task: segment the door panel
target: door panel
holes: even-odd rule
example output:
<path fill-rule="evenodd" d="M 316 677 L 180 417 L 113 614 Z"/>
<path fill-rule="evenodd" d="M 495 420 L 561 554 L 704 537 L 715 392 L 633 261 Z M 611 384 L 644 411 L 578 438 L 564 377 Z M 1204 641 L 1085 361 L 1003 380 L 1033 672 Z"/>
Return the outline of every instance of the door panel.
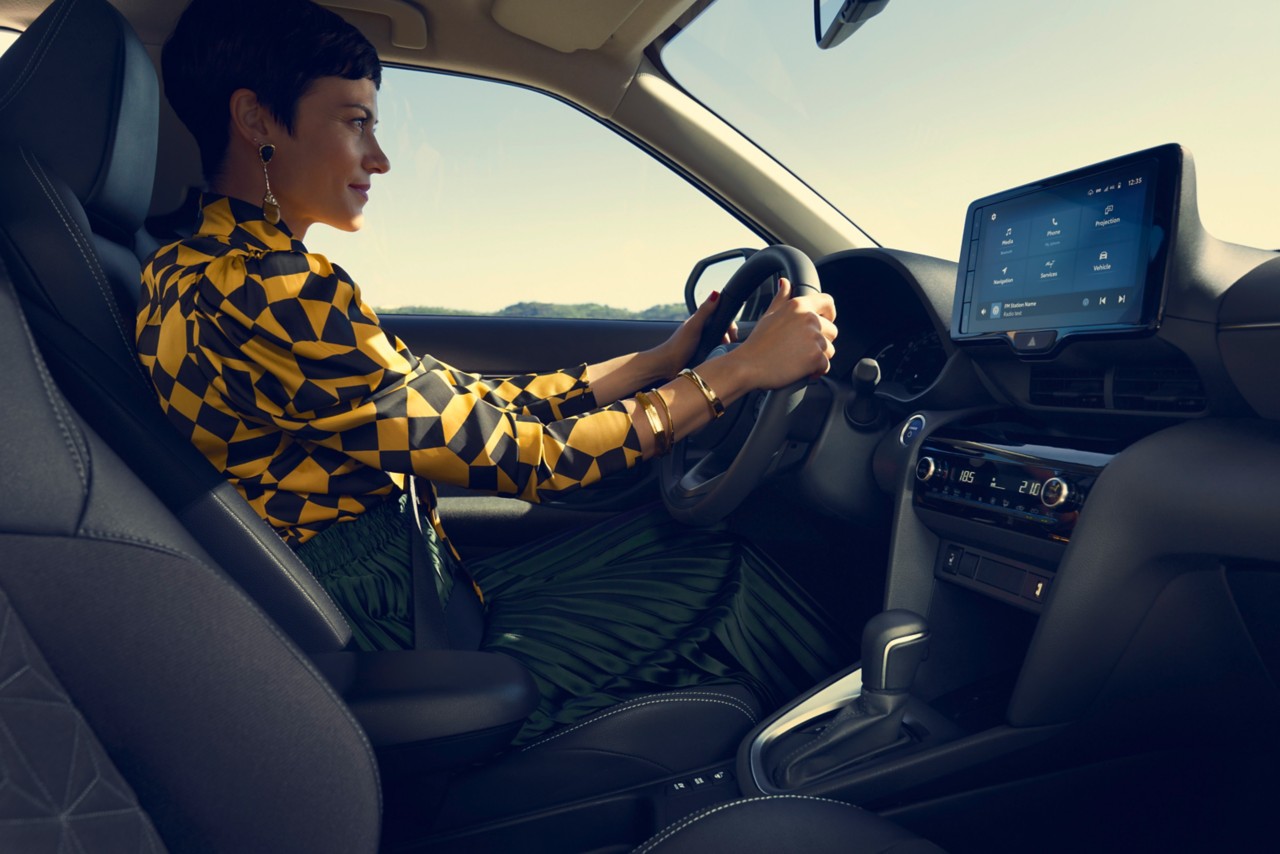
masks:
<path fill-rule="evenodd" d="M 653 321 L 579 320 L 536 318 L 427 316 L 386 314 L 381 317 L 383 326 L 401 338 L 414 353 L 426 353 L 466 371 L 490 375 L 504 375 L 561 368 L 605 359 L 656 345 L 667 338 L 678 324 Z M 659 500 L 653 466 L 647 463 L 585 489 L 573 491 L 553 500 L 534 505 L 515 499 L 489 496 L 442 486 L 440 509 L 447 531 L 465 558 L 476 559 L 500 550 L 519 546 L 564 530 L 605 520 L 618 513 Z"/>
<path fill-rule="evenodd" d="M 383 326 L 396 334 L 416 353 L 426 353 L 466 371 L 489 375 L 503 375 L 550 370 L 599 361 L 621 354 L 649 348 L 666 339 L 678 325 L 673 322 L 534 318 L 405 315 L 385 314 L 380 317 Z"/>

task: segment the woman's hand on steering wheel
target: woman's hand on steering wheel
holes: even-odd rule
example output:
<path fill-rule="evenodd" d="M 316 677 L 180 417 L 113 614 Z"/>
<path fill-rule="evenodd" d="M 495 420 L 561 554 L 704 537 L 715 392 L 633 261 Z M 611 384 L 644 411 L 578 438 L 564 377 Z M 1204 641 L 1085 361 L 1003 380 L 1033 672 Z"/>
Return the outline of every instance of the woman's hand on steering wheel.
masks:
<path fill-rule="evenodd" d="M 666 341 L 648 351 L 656 367 L 654 375 L 666 378 L 672 377 L 684 368 L 690 366 L 695 355 L 702 332 L 707 322 L 713 314 L 719 294 L 716 290 L 694 311 Z M 730 343 L 737 340 L 737 324 L 731 323 L 728 331 L 724 337 L 724 343 Z"/>
<path fill-rule="evenodd" d="M 705 325 L 693 359 L 701 362 L 696 371 L 728 408 L 733 400 L 756 391 L 764 393 L 757 404 L 740 411 L 691 453 L 689 443 L 680 443 L 659 461 L 659 480 L 664 502 L 674 517 L 692 524 L 709 524 L 724 518 L 767 474 L 788 438 L 792 418 L 807 393 L 807 381 L 828 372 L 834 351 L 836 309 L 830 297 L 821 293 L 818 274 L 811 260 L 795 248 L 776 244 L 751 256 L 727 283 L 722 296 Z M 709 358 L 729 320 L 767 275 L 779 275 L 779 290 L 745 342 L 720 356 Z"/>
<path fill-rule="evenodd" d="M 836 351 L 833 343 L 837 335 L 835 303 L 828 294 L 818 293 L 791 298 L 791 284 L 786 278 L 780 278 L 777 293 L 745 342 L 728 356 L 739 362 L 747 389 L 777 390 L 799 380 L 826 374 Z"/>

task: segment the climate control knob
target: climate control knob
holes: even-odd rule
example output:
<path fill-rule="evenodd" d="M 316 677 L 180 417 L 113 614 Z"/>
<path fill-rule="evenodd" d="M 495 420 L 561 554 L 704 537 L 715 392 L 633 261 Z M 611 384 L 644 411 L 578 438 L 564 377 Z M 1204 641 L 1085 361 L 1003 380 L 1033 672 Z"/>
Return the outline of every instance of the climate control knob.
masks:
<path fill-rule="evenodd" d="M 1041 490 L 1040 499 L 1045 508 L 1054 509 L 1064 506 L 1072 497 L 1072 490 L 1067 481 L 1059 477 L 1052 477 L 1045 481 Z"/>
<path fill-rule="evenodd" d="M 938 466 L 935 460 L 931 457 L 925 456 L 918 461 L 916 468 L 916 479 L 921 482 L 927 482 L 938 473 Z"/>

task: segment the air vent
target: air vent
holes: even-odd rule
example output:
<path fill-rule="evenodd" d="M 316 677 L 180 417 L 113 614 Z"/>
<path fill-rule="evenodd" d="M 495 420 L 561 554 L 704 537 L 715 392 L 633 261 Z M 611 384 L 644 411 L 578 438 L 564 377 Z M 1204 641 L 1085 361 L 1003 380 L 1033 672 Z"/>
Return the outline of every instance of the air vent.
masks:
<path fill-rule="evenodd" d="M 1061 369 L 1036 366 L 1031 370 L 1030 401 L 1033 405 L 1059 407 L 1100 409 L 1105 408 L 1105 378 L 1103 369 Z"/>
<path fill-rule="evenodd" d="M 1113 400 L 1115 409 L 1160 412 L 1173 412 L 1186 413 L 1203 411 L 1207 405 L 1206 393 L 1196 372 L 1190 368 L 1146 367 L 1116 367 L 1113 382 Z"/>
<path fill-rule="evenodd" d="M 1030 382 L 1030 403 L 1039 406 L 1063 408 L 1179 413 L 1203 412 L 1207 407 L 1207 399 L 1203 385 L 1192 367 L 1166 364 L 1157 365 L 1131 365 L 1102 368 L 1053 368 L 1045 366 L 1032 367 Z"/>

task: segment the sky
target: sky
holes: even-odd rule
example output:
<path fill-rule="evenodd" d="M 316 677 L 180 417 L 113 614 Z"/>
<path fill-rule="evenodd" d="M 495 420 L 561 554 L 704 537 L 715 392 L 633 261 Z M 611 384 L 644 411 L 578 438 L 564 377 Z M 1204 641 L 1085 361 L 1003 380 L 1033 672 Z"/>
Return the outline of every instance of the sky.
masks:
<path fill-rule="evenodd" d="M 838 48 L 822 52 L 814 46 L 811 5 L 803 0 L 720 0 L 665 51 L 664 62 L 682 84 L 814 187 L 882 245 L 956 259 L 966 207 L 975 198 L 1153 145 L 1179 141 L 1196 159 L 1202 217 L 1211 233 L 1234 242 L 1280 249 L 1280 166 L 1272 153 L 1280 131 L 1280 111 L 1275 110 L 1275 33 L 1280 32 L 1280 4 L 1255 0 L 1218 4 L 1177 0 L 1075 0 L 1071 2 L 896 0 Z M 383 84 L 380 137 L 393 159 L 392 173 L 375 181 L 366 230 L 357 236 L 313 232 L 307 242 L 349 268 L 376 305 L 428 304 L 491 310 L 522 299 L 564 302 L 594 301 L 633 308 L 680 300 L 684 279 L 695 260 L 733 246 L 760 245 L 760 240 L 682 180 L 593 120 L 546 96 L 492 83 L 403 72 Z"/>
<path fill-rule="evenodd" d="M 679 82 L 800 176 L 881 244 L 952 259 L 958 256 L 964 213 L 972 199 L 1153 145 L 1179 141 L 1196 159 L 1201 215 L 1209 231 L 1228 241 L 1280 249 L 1280 166 L 1273 152 L 1280 133 L 1275 59 L 1280 3 L 1244 0 L 1209 5 L 1199 0 L 1074 0 L 1070 2 L 894 0 L 850 39 L 829 52 L 814 46 L 811 6 L 806 0 L 719 0 L 665 51 L 663 59 Z M 488 311 L 522 300 L 599 302 L 636 309 L 680 300 L 685 279 L 695 260 L 735 246 L 760 246 L 762 241 L 700 192 L 593 119 L 544 95 L 495 83 L 391 69 L 381 90 L 379 138 L 393 160 L 391 174 L 375 177 L 365 229 L 354 235 L 314 227 L 306 242 L 349 270 L 374 306 L 433 305 Z"/>
<path fill-rule="evenodd" d="M 1280 249 L 1280 167 L 1273 154 L 1280 131 L 1280 111 L 1276 111 L 1276 33 L 1280 31 L 1280 4 L 1258 0 L 1213 4 L 1183 0 L 1074 0 L 1070 2 L 894 0 L 843 44 L 829 51 L 808 50 L 791 19 L 810 3 L 720 0 L 664 56 L 674 75 L 823 194 L 882 244 L 956 259 L 964 212 L 973 199 L 1125 153 L 1168 142 L 1182 143 L 1195 157 L 1202 217 L 1209 231 L 1229 241 Z"/>
<path fill-rule="evenodd" d="M 545 95 L 494 82 L 389 69 L 380 92 L 378 138 L 393 164 L 387 176 L 374 176 L 365 229 L 351 236 L 316 226 L 307 234 L 307 246 L 341 264 L 360 284 L 368 301 L 377 307 L 424 305 L 492 311 L 519 301 L 594 302 L 635 309 L 682 301 L 684 282 L 694 262 L 729 247 L 761 244 L 761 240 L 690 184 L 596 120 Z"/>

